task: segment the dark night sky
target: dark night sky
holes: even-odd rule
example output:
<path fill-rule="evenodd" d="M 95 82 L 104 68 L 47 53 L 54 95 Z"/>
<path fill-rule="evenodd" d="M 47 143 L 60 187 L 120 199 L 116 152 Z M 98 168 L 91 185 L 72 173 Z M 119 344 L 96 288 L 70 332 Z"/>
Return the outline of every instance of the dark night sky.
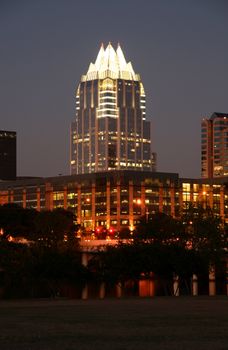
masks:
<path fill-rule="evenodd" d="M 0 129 L 16 130 L 18 134 L 18 175 L 27 175 L 48 176 L 69 173 L 69 130 L 75 111 L 74 93 L 81 75 L 87 71 L 89 62 L 95 60 L 101 42 L 107 44 L 110 40 L 115 47 L 119 41 L 128 61 L 132 61 L 134 70 L 141 74 L 147 95 L 147 117 L 151 118 L 153 127 L 152 137 L 153 149 L 158 155 L 158 171 L 179 172 L 182 177 L 198 177 L 200 173 L 200 123 L 203 116 L 209 116 L 215 111 L 228 113 L 228 2 L 220 0 L 155 0 L 118 0 L 114 1 L 100 0 L 0 0 Z"/>

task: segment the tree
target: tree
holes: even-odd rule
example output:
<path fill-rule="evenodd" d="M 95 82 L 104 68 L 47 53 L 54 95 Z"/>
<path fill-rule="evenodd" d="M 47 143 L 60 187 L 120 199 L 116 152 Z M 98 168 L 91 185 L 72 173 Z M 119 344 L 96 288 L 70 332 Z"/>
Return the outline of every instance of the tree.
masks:
<path fill-rule="evenodd" d="M 29 268 L 31 279 L 31 283 L 36 289 L 36 286 L 42 286 L 47 292 L 49 296 L 55 297 L 61 294 L 61 290 L 65 284 L 76 285 L 80 287 L 84 284 L 88 277 L 88 269 L 81 264 L 81 255 L 79 251 L 75 250 L 70 250 L 66 247 L 63 247 L 56 249 L 56 247 L 38 246 L 31 246 L 31 258 Z"/>
<path fill-rule="evenodd" d="M 182 217 L 182 231 L 187 237 L 187 242 L 188 248 L 193 250 L 199 253 L 205 260 L 208 264 L 219 263 L 223 260 L 227 250 L 228 246 L 228 236 L 226 226 L 220 217 L 216 215 L 210 207 L 204 208 L 202 206 L 194 207 L 191 203 L 190 206 L 187 208 Z"/>
<path fill-rule="evenodd" d="M 37 215 L 37 211 L 33 209 L 25 209 L 15 204 L 6 204 L 0 207 L 0 228 L 3 229 L 4 235 L 5 238 L 9 236 L 16 237 L 23 237 L 28 238 L 34 230 L 34 223 L 36 219 Z"/>
<path fill-rule="evenodd" d="M 154 242 L 160 242 L 164 244 L 169 244 L 179 239 L 180 226 L 180 222 L 171 216 L 159 212 L 155 214 L 150 215 L 147 222 L 143 216 L 140 221 L 140 222 L 137 226 L 135 232 L 135 239 L 140 239 L 150 240 Z"/>
<path fill-rule="evenodd" d="M 78 227 L 75 223 L 75 218 L 74 214 L 69 211 L 59 208 L 52 211 L 41 211 L 37 216 L 35 222 L 35 229 L 32 235 L 32 240 L 42 245 L 49 246 L 56 246 L 64 242 L 70 246 L 68 247 L 73 247 L 77 243 L 76 234 Z"/>
<path fill-rule="evenodd" d="M 4 289 L 6 297 L 15 297 L 28 296 L 28 290 L 30 275 L 28 269 L 30 263 L 31 265 L 31 254 L 30 249 L 27 245 L 21 244 L 12 243 L 5 240 L 0 242 L 0 252 L 1 250 L 0 259 L 0 266 L 2 273 L 3 278 L 2 285 Z"/>

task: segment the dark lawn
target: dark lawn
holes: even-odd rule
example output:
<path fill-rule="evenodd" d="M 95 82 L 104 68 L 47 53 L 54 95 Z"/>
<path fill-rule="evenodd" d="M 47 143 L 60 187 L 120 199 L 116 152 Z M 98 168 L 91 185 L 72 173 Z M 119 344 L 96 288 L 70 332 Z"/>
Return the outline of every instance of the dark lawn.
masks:
<path fill-rule="evenodd" d="M 119 350 L 118 349 L 143 350 L 147 349 L 192 350 L 228 350 L 228 297 L 198 297 L 194 298 L 186 297 L 161 297 L 149 299 L 111 299 L 82 301 L 78 300 L 67 300 L 0 301 L 0 350 L 40 349 L 45 350 L 59 349 L 63 350 L 68 349 L 90 350 L 95 349 Z"/>

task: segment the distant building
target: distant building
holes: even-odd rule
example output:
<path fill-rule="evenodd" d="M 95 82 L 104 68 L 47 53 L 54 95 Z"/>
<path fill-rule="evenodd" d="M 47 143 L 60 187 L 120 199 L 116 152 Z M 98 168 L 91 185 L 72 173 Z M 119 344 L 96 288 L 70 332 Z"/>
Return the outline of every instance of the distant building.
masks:
<path fill-rule="evenodd" d="M 16 178 L 16 132 L 10 131 L 6 131 L 0 130 L 0 181 L 5 180 L 15 180 Z"/>
<path fill-rule="evenodd" d="M 228 175 L 228 113 L 219 113 L 215 112 L 209 119 L 203 119 L 201 126 L 201 174 L 203 178 L 223 177 Z"/>
<path fill-rule="evenodd" d="M 90 64 L 87 74 L 82 76 L 81 81 L 76 92 L 76 117 L 71 128 L 71 174 L 79 174 L 90 173 L 114 170 L 131 170 L 152 171 L 151 137 L 150 122 L 146 120 L 145 92 L 139 75 L 135 73 L 130 62 L 126 62 L 124 55 L 119 44 L 116 52 L 110 43 L 105 50 L 102 44 L 95 62 Z"/>

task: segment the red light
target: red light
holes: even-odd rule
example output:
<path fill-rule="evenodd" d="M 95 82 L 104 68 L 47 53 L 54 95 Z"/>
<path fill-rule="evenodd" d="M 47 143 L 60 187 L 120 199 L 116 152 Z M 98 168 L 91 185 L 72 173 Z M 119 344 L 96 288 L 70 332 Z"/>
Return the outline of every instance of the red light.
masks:
<path fill-rule="evenodd" d="M 111 227 L 109 231 L 111 233 L 113 233 L 113 229 Z"/>

